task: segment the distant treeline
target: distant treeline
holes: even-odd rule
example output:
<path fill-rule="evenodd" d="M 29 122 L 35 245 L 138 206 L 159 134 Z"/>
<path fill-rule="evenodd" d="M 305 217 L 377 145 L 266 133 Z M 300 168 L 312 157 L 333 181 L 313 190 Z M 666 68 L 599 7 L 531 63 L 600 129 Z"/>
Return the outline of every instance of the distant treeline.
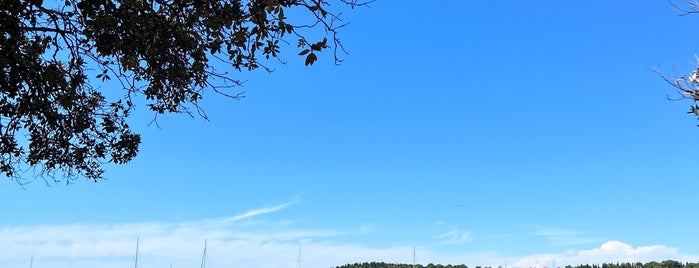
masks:
<path fill-rule="evenodd" d="M 347 264 L 335 268 L 470 268 L 467 266 L 462 264 L 460 265 L 451 265 L 433 264 L 431 263 L 426 266 L 419 264 L 412 265 L 412 264 L 389 263 L 381 262 L 366 262 L 362 263 Z M 479 265 L 475 268 L 481 268 Z"/>
<path fill-rule="evenodd" d="M 654 261 L 645 263 L 640 262 L 632 263 L 627 262 L 623 263 L 618 262 L 616 263 L 590 264 L 585 264 L 573 266 L 569 265 L 565 266 L 565 268 L 699 268 L 699 263 L 683 263 L 672 260 L 665 260 L 667 261 L 658 262 Z M 408 264 L 377 262 L 366 262 L 362 263 L 357 263 L 338 266 L 335 268 L 470 268 L 463 264 L 455 265 L 449 264 L 445 265 L 439 264 L 433 264 L 431 263 L 426 265 L 416 264 L 414 265 Z M 484 267 L 480 266 L 476 266 L 473 268 L 494 268 L 489 266 Z M 499 266 L 495 268 L 504 268 Z M 550 267 L 553 268 L 561 268 L 559 267 Z M 537 268 L 541 267 L 533 267 Z"/>

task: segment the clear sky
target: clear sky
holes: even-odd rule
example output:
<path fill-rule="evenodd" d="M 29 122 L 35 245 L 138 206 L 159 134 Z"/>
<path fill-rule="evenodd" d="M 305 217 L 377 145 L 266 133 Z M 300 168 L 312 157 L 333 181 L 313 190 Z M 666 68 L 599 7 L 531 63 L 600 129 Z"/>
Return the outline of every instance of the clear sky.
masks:
<path fill-rule="evenodd" d="M 211 122 L 176 115 L 160 117 L 160 128 L 148 124 L 152 116 L 142 108 L 130 122 L 143 139 L 139 156 L 128 165 L 109 167 L 105 181 L 50 185 L 37 180 L 23 189 L 9 179 L 0 183 L 0 267 L 23 267 L 34 257 L 34 267 L 131 267 L 138 237 L 141 267 L 198 267 L 206 238 L 208 267 L 296 267 L 301 246 L 301 267 L 320 268 L 364 261 L 413 262 L 424 263 L 533 267 L 603 262 L 664 260 L 699 261 L 699 210 L 697 167 L 699 132 L 696 119 L 686 114 L 690 102 L 668 101 L 664 96 L 677 94 L 651 70 L 656 67 L 666 74 L 690 72 L 696 63 L 699 15 L 679 17 L 667 1 L 397 1 L 379 0 L 369 8 L 342 11 L 351 24 L 342 31 L 342 39 L 350 53 L 341 66 L 334 66 L 330 54 L 323 54 L 315 65 L 305 68 L 296 48 L 283 52 L 287 65 L 269 63 L 277 70 L 271 74 L 261 71 L 239 73 L 247 97 L 239 102 L 210 94 L 204 103 Z"/>

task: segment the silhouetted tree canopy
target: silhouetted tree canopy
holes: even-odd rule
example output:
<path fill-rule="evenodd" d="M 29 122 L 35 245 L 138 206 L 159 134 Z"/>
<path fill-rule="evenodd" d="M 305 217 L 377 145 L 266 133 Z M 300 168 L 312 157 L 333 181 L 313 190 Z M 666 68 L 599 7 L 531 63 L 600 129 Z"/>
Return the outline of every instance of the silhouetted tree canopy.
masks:
<path fill-rule="evenodd" d="M 198 104 L 206 92 L 215 92 L 231 98 L 243 97 L 233 87 L 240 85 L 240 81 L 213 66 L 227 65 L 230 70 L 252 70 L 265 67 L 259 59 L 278 58 L 282 45 L 292 43 L 308 65 L 313 64 L 321 51 L 331 48 L 336 64 L 340 61 L 337 53 L 345 50 L 337 36 L 338 29 L 345 25 L 336 13 L 329 10 L 331 4 L 325 0 L 89 0 L 83 1 L 3 0 L 0 4 L 0 125 L 0 173 L 21 182 L 20 170 L 39 167 L 40 173 L 58 181 L 69 181 L 77 177 L 85 177 L 96 181 L 102 177 L 104 163 L 126 164 L 137 155 L 141 137 L 130 129 L 126 121 L 137 99 L 157 114 L 170 113 L 205 114 Z M 345 0 L 336 0 L 337 4 L 354 7 L 368 4 Z M 291 12 L 300 17 L 286 18 Z"/>

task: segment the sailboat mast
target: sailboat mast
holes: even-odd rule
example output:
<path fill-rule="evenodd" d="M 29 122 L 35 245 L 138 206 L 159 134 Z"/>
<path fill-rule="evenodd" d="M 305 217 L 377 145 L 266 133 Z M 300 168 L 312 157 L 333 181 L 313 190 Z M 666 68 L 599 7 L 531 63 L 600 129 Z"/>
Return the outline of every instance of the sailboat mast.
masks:
<path fill-rule="evenodd" d="M 201 266 L 199 267 L 204 268 L 205 268 L 206 262 L 205 264 L 206 256 L 207 242 L 206 238 L 205 240 L 204 250 L 203 252 Z"/>
<path fill-rule="evenodd" d="M 135 257 L 135 266 L 133 267 L 137 268 L 138 266 L 138 260 L 139 244 L 139 237 L 137 237 L 137 243 Z"/>
<path fill-rule="evenodd" d="M 416 261 L 414 260 L 416 259 L 415 246 L 413 246 L 413 259 L 412 268 L 415 268 Z"/>
<path fill-rule="evenodd" d="M 301 263 L 302 245 L 299 245 L 299 250 L 296 264 L 296 268 L 301 268 Z"/>

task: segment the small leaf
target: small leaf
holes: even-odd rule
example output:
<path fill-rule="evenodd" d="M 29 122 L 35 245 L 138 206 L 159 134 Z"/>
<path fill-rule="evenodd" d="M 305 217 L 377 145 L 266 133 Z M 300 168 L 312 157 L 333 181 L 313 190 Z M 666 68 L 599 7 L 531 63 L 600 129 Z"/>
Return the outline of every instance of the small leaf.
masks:
<path fill-rule="evenodd" d="M 298 54 L 300 55 L 304 55 L 308 53 L 309 52 L 311 51 L 309 49 L 305 49 Z"/>
<path fill-rule="evenodd" d="M 311 65 L 317 60 L 317 57 L 313 52 L 306 57 L 305 64 L 306 66 Z"/>
<path fill-rule="evenodd" d="M 688 113 L 690 114 L 694 114 L 695 116 L 699 116 L 699 105 L 693 105 L 695 106 L 690 106 L 691 109 L 690 110 Z"/>
<path fill-rule="evenodd" d="M 327 43 L 327 38 L 324 38 L 323 41 L 321 41 L 311 45 L 311 49 L 317 51 L 319 51 L 323 49 L 329 47 L 325 44 Z"/>

